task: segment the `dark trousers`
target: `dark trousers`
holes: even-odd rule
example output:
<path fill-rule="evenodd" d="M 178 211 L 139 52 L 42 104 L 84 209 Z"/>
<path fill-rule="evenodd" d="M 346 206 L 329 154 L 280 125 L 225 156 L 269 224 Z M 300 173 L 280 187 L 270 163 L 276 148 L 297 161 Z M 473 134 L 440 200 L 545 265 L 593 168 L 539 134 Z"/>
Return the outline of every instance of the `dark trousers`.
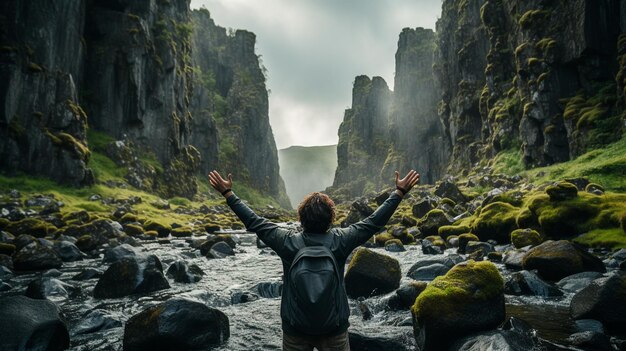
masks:
<path fill-rule="evenodd" d="M 296 336 L 283 333 L 283 351 L 313 351 L 315 347 L 319 351 L 350 351 L 348 331 L 334 336 Z"/>

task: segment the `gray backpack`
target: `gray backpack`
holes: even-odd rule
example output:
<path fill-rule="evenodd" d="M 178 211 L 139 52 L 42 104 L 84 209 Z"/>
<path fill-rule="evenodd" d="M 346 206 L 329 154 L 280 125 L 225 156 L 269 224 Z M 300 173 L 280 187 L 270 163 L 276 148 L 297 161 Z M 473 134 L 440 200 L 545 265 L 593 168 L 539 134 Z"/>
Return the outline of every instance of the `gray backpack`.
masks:
<path fill-rule="evenodd" d="M 295 256 L 288 272 L 287 283 L 283 299 L 286 299 L 285 312 L 286 319 L 292 328 L 308 335 L 322 335 L 330 333 L 336 330 L 347 321 L 349 314 L 348 300 L 335 257 L 326 245 L 312 246 L 307 246 L 303 236 L 298 234 L 298 240 L 301 247 Z"/>

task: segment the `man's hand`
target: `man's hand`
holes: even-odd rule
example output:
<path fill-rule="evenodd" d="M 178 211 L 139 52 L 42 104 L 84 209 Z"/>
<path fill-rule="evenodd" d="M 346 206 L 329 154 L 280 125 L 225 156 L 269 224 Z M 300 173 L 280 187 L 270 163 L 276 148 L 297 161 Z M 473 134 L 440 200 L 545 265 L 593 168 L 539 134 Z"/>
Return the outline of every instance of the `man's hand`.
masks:
<path fill-rule="evenodd" d="M 208 174 L 209 181 L 212 187 L 222 194 L 224 197 L 228 197 L 231 193 L 232 181 L 232 174 L 228 173 L 228 180 L 224 179 L 218 172 L 214 170 Z"/>
<path fill-rule="evenodd" d="M 395 170 L 395 181 L 397 190 L 396 191 L 402 196 L 409 192 L 412 188 L 419 180 L 420 175 L 414 170 L 410 170 L 404 178 L 400 179 L 399 176 L 399 172 Z"/>

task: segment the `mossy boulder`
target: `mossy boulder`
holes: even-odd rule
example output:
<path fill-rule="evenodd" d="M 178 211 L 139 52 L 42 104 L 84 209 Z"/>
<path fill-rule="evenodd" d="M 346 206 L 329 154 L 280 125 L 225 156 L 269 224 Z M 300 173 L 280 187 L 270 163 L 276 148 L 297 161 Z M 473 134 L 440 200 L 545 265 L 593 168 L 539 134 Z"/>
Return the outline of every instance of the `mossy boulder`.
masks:
<path fill-rule="evenodd" d="M 386 240 L 384 247 L 386 251 L 393 252 L 401 252 L 406 251 L 402 242 L 398 239 L 392 239 L 387 241 Z"/>
<path fill-rule="evenodd" d="M 510 233 L 515 229 L 517 229 L 516 218 L 518 216 L 520 209 L 515 207 L 510 204 L 502 202 L 494 202 L 482 208 L 472 225 L 472 233 L 476 234 L 482 241 L 493 240 L 501 244 L 509 243 L 510 238 Z"/>
<path fill-rule="evenodd" d="M 403 283 L 395 292 L 395 294 L 392 294 L 387 302 L 388 306 L 393 310 L 409 310 L 414 303 L 417 296 L 425 290 L 427 286 L 427 282 L 411 280 L 407 283 Z"/>
<path fill-rule="evenodd" d="M 601 185 L 594 183 L 589 183 L 585 188 L 585 190 L 586 192 L 598 195 L 601 195 L 606 190 Z"/>
<path fill-rule="evenodd" d="M 575 198 L 578 194 L 578 188 L 573 184 L 569 182 L 563 181 L 553 185 L 546 187 L 546 192 L 550 198 L 551 201 L 560 201 Z"/>
<path fill-rule="evenodd" d="M 124 226 L 124 230 L 127 235 L 132 236 L 137 236 L 145 234 L 143 229 L 140 225 L 132 224 L 125 224 Z"/>
<path fill-rule="evenodd" d="M 43 238 L 49 234 L 53 234 L 57 230 L 56 226 L 39 219 L 33 218 L 25 218 L 21 220 L 16 222 L 11 222 L 6 226 L 5 230 L 15 235 L 26 234 L 31 235 L 38 238 Z"/>
<path fill-rule="evenodd" d="M 434 279 L 417 298 L 411 309 L 415 336 L 419 350 L 442 350 L 447 348 L 448 343 L 458 338 L 478 331 L 494 329 L 503 322 L 505 318 L 504 281 L 497 268 L 493 263 L 485 261 L 481 262 L 470 261 L 455 265 L 446 275 Z"/>
<path fill-rule="evenodd" d="M 89 214 L 86 210 L 82 210 L 80 211 L 76 211 L 67 213 L 62 216 L 62 221 L 69 225 L 72 220 L 74 224 L 75 223 L 80 224 L 90 222 L 91 218 Z"/>
<path fill-rule="evenodd" d="M 586 271 L 606 272 L 606 268 L 601 260 L 584 249 L 566 240 L 553 241 L 549 240 L 529 250 L 524 256 L 522 261 L 522 265 L 525 270 L 537 270 L 540 276 L 545 279 L 555 281 L 570 275 Z"/>
<path fill-rule="evenodd" d="M 461 253 L 465 253 L 465 249 L 468 243 L 472 241 L 478 242 L 481 240 L 475 235 L 470 233 L 467 233 L 459 235 L 458 240 L 458 252 Z"/>
<path fill-rule="evenodd" d="M 597 279 L 574 295 L 571 301 L 570 308 L 571 315 L 575 319 L 593 319 L 601 321 L 603 324 L 623 330 L 626 326 L 626 275 L 612 274 L 607 277 L 602 277 Z"/>
<path fill-rule="evenodd" d="M 0 254 L 9 255 L 9 256 L 13 254 L 16 250 L 16 246 L 12 244 L 4 243 L 0 243 Z"/>
<path fill-rule="evenodd" d="M 156 350 L 186 350 L 211 349 L 227 340 L 230 336 L 229 319 L 224 313 L 199 302 L 180 298 L 175 298 L 148 308 L 131 317 L 126 323 L 124 328 L 123 349 L 127 351 Z"/>
<path fill-rule="evenodd" d="M 52 268 L 60 268 L 62 265 L 62 260 L 52 248 L 39 243 L 40 242 L 32 242 L 13 254 L 13 263 L 15 270 L 31 271 L 36 270 L 44 270 Z"/>
<path fill-rule="evenodd" d="M 528 229 L 516 229 L 511 234 L 511 242 L 515 248 L 520 248 L 525 247 L 530 245 L 533 246 L 539 245 L 542 241 L 542 237 L 536 230 Z"/>
<path fill-rule="evenodd" d="M 166 224 L 164 224 L 155 220 L 145 220 L 143 227 L 144 230 L 149 231 L 155 231 L 157 232 L 159 237 L 167 237 L 170 233 L 172 229 L 170 225 Z"/>
<path fill-rule="evenodd" d="M 177 238 L 184 237 L 188 237 L 192 236 L 193 232 L 191 228 L 186 226 L 182 226 L 182 227 L 173 228 L 170 233 L 173 237 L 179 237 Z"/>
<path fill-rule="evenodd" d="M 435 209 L 428 212 L 418 223 L 418 227 L 423 236 L 427 236 L 434 235 L 438 235 L 438 230 L 440 227 L 450 225 L 452 222 L 450 218 L 440 209 Z"/>
<path fill-rule="evenodd" d="M 414 241 L 414 236 L 409 233 L 406 227 L 400 226 L 395 226 L 388 229 L 387 232 L 381 233 L 376 235 L 374 239 L 376 244 L 380 246 L 384 246 L 387 241 L 394 239 L 398 239 L 404 244 L 408 244 Z"/>
<path fill-rule="evenodd" d="M 135 214 L 131 213 L 126 213 L 118 220 L 122 223 L 138 222 L 138 218 Z"/>
<path fill-rule="evenodd" d="M 347 269 L 345 277 L 345 285 L 348 296 L 354 298 L 385 294 L 398 288 L 401 277 L 401 272 L 399 262 L 395 259 L 389 256 L 377 253 L 366 248 L 359 248 L 354 254 Z"/>
<path fill-rule="evenodd" d="M 470 229 L 468 226 L 464 225 L 447 225 L 438 228 L 438 235 L 444 239 L 447 239 L 448 237 L 453 235 L 456 236 L 466 233 L 470 233 Z"/>
<path fill-rule="evenodd" d="M 551 201 L 547 195 L 538 195 L 531 197 L 528 201 L 528 209 L 533 213 L 537 220 L 541 232 L 546 236 L 553 239 L 568 238 L 598 227 L 605 227 L 618 224 L 610 223 L 611 218 L 610 214 L 613 210 L 611 204 L 603 204 L 601 198 L 587 193 L 582 193 L 578 196 L 573 198 L 557 201 Z M 609 216 L 598 216 L 602 212 L 606 212 Z M 601 211 L 601 207 L 607 207 L 607 211 Z"/>

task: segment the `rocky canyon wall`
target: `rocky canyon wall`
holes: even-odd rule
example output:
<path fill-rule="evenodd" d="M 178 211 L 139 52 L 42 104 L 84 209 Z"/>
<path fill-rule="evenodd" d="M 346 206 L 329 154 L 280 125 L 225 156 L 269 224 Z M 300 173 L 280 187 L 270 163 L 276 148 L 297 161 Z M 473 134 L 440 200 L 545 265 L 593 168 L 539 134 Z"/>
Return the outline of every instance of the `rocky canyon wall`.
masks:
<path fill-rule="evenodd" d="M 152 179 L 130 183 L 169 197 L 180 195 L 190 197 L 197 192 L 196 177 L 214 169 L 238 174 L 240 180 L 288 206 L 283 183 L 279 176 L 277 152 L 269 121 L 265 78 L 255 50 L 255 35 L 245 31 L 230 33 L 215 24 L 206 9 L 190 11 L 189 0 L 111 1 L 98 0 L 78 1 L 29 1 L 11 0 L 1 4 L 0 100 L 2 108 L 0 123 L 2 170 L 8 173 L 23 172 L 46 176 L 71 185 L 92 184 L 95 178 L 89 168 L 90 148 L 86 130 L 91 129 L 125 142 L 125 147 L 132 146 L 131 159 L 118 162 L 142 168 L 132 158 L 149 157 L 158 165 L 138 174 L 148 174 Z"/>

